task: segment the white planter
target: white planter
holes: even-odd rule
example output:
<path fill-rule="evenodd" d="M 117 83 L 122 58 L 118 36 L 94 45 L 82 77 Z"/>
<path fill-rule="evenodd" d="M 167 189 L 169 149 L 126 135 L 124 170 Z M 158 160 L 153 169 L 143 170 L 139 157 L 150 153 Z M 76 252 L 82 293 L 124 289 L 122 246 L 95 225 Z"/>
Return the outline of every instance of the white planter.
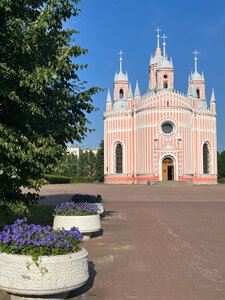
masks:
<path fill-rule="evenodd" d="M 12 294 L 21 295 L 39 296 L 57 294 L 67 292 L 76 289 L 85 284 L 89 277 L 88 266 L 88 253 L 86 249 L 82 248 L 82 250 L 78 252 L 64 255 L 50 256 L 40 256 L 38 262 L 39 266 L 36 265 L 30 256 L 24 255 L 19 255 L 0 253 L 0 289 Z"/>
<path fill-rule="evenodd" d="M 92 203 L 94 207 L 95 207 L 99 210 L 98 211 L 97 210 L 98 214 L 100 214 L 104 213 L 104 207 L 103 202 L 99 203 Z"/>
<path fill-rule="evenodd" d="M 73 227 L 77 227 L 82 234 L 96 232 L 100 230 L 101 228 L 100 217 L 98 213 L 97 215 L 81 216 L 58 216 L 58 215 L 54 217 L 53 228 L 54 229 L 62 229 L 64 226 L 64 229 L 69 230 Z"/>

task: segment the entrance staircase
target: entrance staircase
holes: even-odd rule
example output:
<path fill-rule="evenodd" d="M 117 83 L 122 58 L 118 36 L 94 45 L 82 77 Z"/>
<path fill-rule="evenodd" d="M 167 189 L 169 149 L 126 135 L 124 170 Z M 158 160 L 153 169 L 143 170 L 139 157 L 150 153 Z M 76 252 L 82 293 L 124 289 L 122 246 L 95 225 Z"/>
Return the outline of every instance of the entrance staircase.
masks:
<path fill-rule="evenodd" d="M 167 181 L 155 181 L 155 182 L 150 184 L 150 185 L 159 186 L 182 186 L 193 185 L 193 183 L 189 181 L 177 181 L 169 180 Z"/>

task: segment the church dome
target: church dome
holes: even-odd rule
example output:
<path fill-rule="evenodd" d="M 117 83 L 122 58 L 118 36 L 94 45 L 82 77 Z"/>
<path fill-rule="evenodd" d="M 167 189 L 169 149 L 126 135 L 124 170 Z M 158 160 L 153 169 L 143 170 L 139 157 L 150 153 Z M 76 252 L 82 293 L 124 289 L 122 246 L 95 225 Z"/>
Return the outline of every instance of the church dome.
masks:
<path fill-rule="evenodd" d="M 150 61 L 150 65 L 155 64 L 159 65 L 158 66 L 158 68 L 173 68 L 173 64 L 171 60 L 170 62 L 167 58 L 168 57 L 164 57 L 160 55 L 155 55 L 157 56 L 151 57 Z"/>
<path fill-rule="evenodd" d="M 201 76 L 196 70 L 191 76 L 191 80 L 197 80 L 195 81 L 199 80 L 198 81 L 200 80 L 201 82 L 202 78 L 202 74 Z"/>
<path fill-rule="evenodd" d="M 128 77 L 127 72 L 125 75 L 124 73 L 120 71 L 119 73 L 116 72 L 114 81 L 128 81 Z"/>

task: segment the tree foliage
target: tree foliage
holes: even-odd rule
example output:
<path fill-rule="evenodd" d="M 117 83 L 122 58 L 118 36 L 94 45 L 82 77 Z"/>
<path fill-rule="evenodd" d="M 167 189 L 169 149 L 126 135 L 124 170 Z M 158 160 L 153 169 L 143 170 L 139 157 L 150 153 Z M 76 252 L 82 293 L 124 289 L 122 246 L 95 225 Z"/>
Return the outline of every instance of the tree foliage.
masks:
<path fill-rule="evenodd" d="M 223 152 L 219 153 L 219 152 L 217 153 L 218 161 L 218 177 L 219 179 L 224 178 L 225 178 L 225 149 Z"/>
<path fill-rule="evenodd" d="M 83 153 L 82 153 L 79 158 L 78 169 L 78 173 L 80 177 L 82 177 L 95 178 L 96 168 L 96 158 L 95 154 L 91 151 L 87 152 L 87 151 Z"/>
<path fill-rule="evenodd" d="M 95 179 L 100 182 L 103 182 L 104 180 L 104 141 L 102 140 L 100 144 L 100 147 L 97 153 L 96 161 L 97 159 L 96 166 L 96 174 Z"/>
<path fill-rule="evenodd" d="M 86 65 L 80 65 L 75 58 L 87 53 L 87 49 L 84 49 L 75 43 L 76 29 L 63 29 L 63 23 L 73 16 L 77 16 L 79 12 L 77 5 L 81 0 L 1 0 L 0 5 L 0 126 L 0 199 L 2 204 L 19 202 L 25 204 L 35 199 L 35 195 L 22 195 L 20 186 L 37 189 L 41 186 L 43 174 L 51 171 L 58 162 L 64 151 L 67 143 L 76 140 L 80 142 L 84 137 L 88 129 L 88 121 L 86 115 L 96 109 L 92 106 L 92 96 L 100 90 L 96 86 L 85 90 L 85 83 L 80 81 L 78 74 Z"/>

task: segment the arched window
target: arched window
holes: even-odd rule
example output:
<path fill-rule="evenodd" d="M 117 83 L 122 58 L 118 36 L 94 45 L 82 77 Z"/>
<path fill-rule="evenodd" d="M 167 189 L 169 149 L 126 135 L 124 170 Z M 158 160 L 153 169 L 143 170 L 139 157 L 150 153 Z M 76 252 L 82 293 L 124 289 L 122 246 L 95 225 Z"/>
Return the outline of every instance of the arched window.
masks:
<path fill-rule="evenodd" d="M 209 173 L 210 165 L 210 158 L 209 145 L 206 143 L 204 143 L 203 148 L 203 172 L 204 174 L 208 174 Z"/>
<path fill-rule="evenodd" d="M 120 89 L 119 95 L 121 100 L 122 98 L 123 100 L 123 96 L 124 94 L 123 89 Z"/>
<path fill-rule="evenodd" d="M 197 93 L 197 97 L 199 100 L 200 96 L 200 91 L 198 87 L 196 91 Z"/>
<path fill-rule="evenodd" d="M 165 81 L 163 83 L 163 88 L 168 88 L 168 83 L 169 82 Z"/>
<path fill-rule="evenodd" d="M 116 147 L 115 155 L 116 161 L 116 173 L 121 173 L 123 172 L 122 163 L 123 159 L 123 155 L 122 151 L 123 152 L 122 146 L 119 142 Z"/>

